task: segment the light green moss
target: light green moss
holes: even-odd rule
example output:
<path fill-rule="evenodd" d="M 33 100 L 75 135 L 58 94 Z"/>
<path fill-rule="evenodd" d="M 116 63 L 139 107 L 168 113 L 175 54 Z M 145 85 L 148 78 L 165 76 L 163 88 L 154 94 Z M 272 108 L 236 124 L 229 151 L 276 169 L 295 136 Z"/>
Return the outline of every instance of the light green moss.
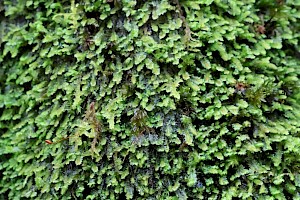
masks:
<path fill-rule="evenodd" d="M 245 0 L 226 1 L 216 0 L 197 1 L 193 0 L 184 1 L 172 0 L 152 1 L 106 0 L 38 1 L 6 0 L 0 3 L 0 174 L 0 199 L 210 199 L 297 199 L 300 195 L 300 151 L 299 40 L 299 1 Z"/>

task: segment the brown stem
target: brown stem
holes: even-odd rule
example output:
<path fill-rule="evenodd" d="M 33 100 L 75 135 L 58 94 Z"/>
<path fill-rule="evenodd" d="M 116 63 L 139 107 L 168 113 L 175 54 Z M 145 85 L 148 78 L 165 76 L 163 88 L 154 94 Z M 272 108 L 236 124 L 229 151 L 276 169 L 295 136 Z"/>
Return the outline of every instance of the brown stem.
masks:
<path fill-rule="evenodd" d="M 185 36 L 188 41 L 193 38 L 191 36 L 191 31 L 189 26 L 183 13 L 183 11 L 179 2 L 179 0 L 174 0 L 175 2 L 180 15 L 180 17 L 185 27 Z"/>
<path fill-rule="evenodd" d="M 44 141 L 48 144 L 55 144 L 65 140 L 69 138 L 77 137 L 75 136 L 69 136 L 64 138 L 63 138 L 55 142 L 53 142 L 50 140 L 46 140 Z"/>

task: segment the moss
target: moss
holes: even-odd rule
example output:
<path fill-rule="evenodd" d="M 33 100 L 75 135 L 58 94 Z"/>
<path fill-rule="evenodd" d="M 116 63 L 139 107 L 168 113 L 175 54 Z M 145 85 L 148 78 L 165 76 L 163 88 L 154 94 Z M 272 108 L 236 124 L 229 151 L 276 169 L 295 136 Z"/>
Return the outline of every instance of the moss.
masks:
<path fill-rule="evenodd" d="M 299 49 L 299 1 L 249 1 L 222 1 L 218 0 L 192 1 L 164 0 L 160 1 L 96 0 L 46 1 L 42 0 L 14 1 L 4 0 L 0 5 L 0 169 L 0 199 L 205 199 L 298 199 L 300 194 L 299 153 L 300 142 Z"/>

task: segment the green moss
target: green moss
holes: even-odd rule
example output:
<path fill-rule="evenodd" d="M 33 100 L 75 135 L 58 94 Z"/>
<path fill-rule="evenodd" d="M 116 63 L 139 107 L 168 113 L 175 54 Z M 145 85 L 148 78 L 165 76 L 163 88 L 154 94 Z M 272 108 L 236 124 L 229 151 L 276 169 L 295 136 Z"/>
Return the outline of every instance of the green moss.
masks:
<path fill-rule="evenodd" d="M 39 1 L 5 0 L 0 5 L 0 177 L 0 199 L 225 199 L 298 199 L 300 195 L 300 144 L 299 35 L 300 1 L 242 0 L 229 1 L 211 0 L 201 1 L 187 0 L 138 1 L 118 0 Z"/>

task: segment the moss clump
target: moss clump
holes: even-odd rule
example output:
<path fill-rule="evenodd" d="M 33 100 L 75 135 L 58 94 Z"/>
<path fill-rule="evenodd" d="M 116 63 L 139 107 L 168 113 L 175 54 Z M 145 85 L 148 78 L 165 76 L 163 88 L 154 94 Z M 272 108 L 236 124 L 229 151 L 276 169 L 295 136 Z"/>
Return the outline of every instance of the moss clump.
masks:
<path fill-rule="evenodd" d="M 218 0 L 185 1 L 171 0 L 152 1 L 120 0 L 76 0 L 67 1 L 41 0 L 15 1 L 6 0 L 0 2 L 0 174 L 0 199 L 235 199 L 300 199 L 300 150 L 299 35 L 299 1 L 249 0 L 222 1 Z"/>

